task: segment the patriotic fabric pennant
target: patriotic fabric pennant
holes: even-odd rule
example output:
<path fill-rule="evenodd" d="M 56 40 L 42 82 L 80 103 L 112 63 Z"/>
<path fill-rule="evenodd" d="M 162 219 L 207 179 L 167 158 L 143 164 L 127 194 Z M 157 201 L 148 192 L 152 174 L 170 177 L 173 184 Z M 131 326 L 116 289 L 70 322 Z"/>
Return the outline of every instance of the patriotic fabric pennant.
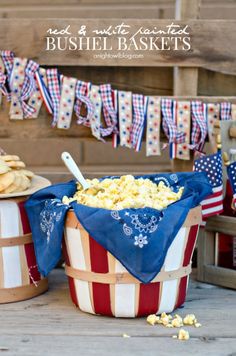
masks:
<path fill-rule="evenodd" d="M 56 127 L 59 116 L 60 97 L 61 97 L 60 83 L 59 79 L 58 70 L 54 68 L 50 69 L 47 69 L 46 72 L 48 88 L 49 93 L 51 100 L 51 102 L 53 113 L 52 127 Z"/>
<path fill-rule="evenodd" d="M 35 83 L 35 74 L 37 70 L 38 72 L 39 66 L 35 61 L 29 60 L 26 66 L 25 71 L 25 76 L 24 81 L 19 100 L 20 100 L 23 112 L 24 118 L 31 118 L 35 111 L 36 110 L 32 107 L 27 103 L 26 103 L 34 92 L 36 88 Z"/>
<path fill-rule="evenodd" d="M 117 115 L 116 124 L 112 138 L 112 146 L 113 148 L 117 148 L 119 140 L 119 130 L 118 113 L 118 90 L 112 90 L 112 99 L 114 104 L 114 108 Z"/>
<path fill-rule="evenodd" d="M 28 104 L 28 105 L 34 109 L 34 111 L 31 116 L 30 118 L 35 119 L 38 117 L 43 101 L 43 96 L 42 96 L 38 82 L 38 81 L 36 78 L 35 85 L 35 89 L 33 93 L 29 99 Z M 39 72 L 38 75 L 40 75 L 43 79 L 43 80 L 47 85 L 46 70 L 42 68 L 39 68 L 38 71 Z M 36 72 L 35 74 L 35 79 L 36 77 Z"/>
<path fill-rule="evenodd" d="M 191 144 L 190 148 L 191 148 L 202 153 L 202 152 L 205 142 L 207 134 L 207 124 L 206 117 L 204 111 L 203 103 L 200 101 L 194 101 L 191 103 L 192 119 L 192 127 L 191 140 Z"/>
<path fill-rule="evenodd" d="M 1 58 L 0 56 L 0 105 L 2 101 L 2 95 L 4 95 L 6 79 L 5 70 L 4 64 Z"/>
<path fill-rule="evenodd" d="M 231 116 L 232 120 L 236 120 L 236 104 L 231 104 Z"/>
<path fill-rule="evenodd" d="M 107 136 L 111 134 L 112 133 L 117 133 L 117 127 L 116 129 L 117 121 L 117 113 L 114 106 L 113 102 L 111 85 L 109 84 L 104 84 L 100 85 L 100 90 L 102 101 L 103 114 L 104 116 L 105 122 L 107 126 L 106 128 L 101 128 L 102 137 L 103 136 Z"/>
<path fill-rule="evenodd" d="M 215 138 L 214 133 L 214 125 L 216 121 L 220 120 L 220 105 L 217 103 L 207 103 L 209 104 L 204 104 L 204 108 L 206 113 L 207 125 L 208 133 L 208 137 L 213 153 L 216 153 L 217 151 L 217 147 Z"/>
<path fill-rule="evenodd" d="M 179 102 L 174 102 L 174 116 L 175 122 L 178 132 L 180 132 L 184 134 L 185 141 L 182 143 L 172 143 L 170 149 L 172 150 L 171 155 L 172 158 L 175 158 L 185 160 L 189 160 L 190 158 L 190 151 L 189 147 L 190 141 L 191 117 L 191 106 L 189 101 L 177 101 Z"/>
<path fill-rule="evenodd" d="M 132 94 L 131 92 L 119 91 L 118 94 L 118 98 L 119 128 L 120 146 L 131 148 L 131 140 L 132 118 Z"/>
<path fill-rule="evenodd" d="M 101 136 L 101 131 L 100 133 L 101 125 L 101 119 L 102 101 L 99 86 L 95 85 L 92 85 L 90 90 L 89 97 L 92 103 L 94 108 L 94 112 L 93 116 L 90 121 L 90 124 L 93 136 L 100 140 L 104 141 Z"/>
<path fill-rule="evenodd" d="M 10 79 L 10 86 L 12 95 L 11 96 L 11 102 L 9 116 L 10 114 L 10 119 L 18 120 L 22 120 L 24 117 L 23 109 L 22 107 L 22 103 L 19 99 L 21 96 L 22 88 L 24 83 L 25 77 L 25 70 L 27 63 L 27 59 L 25 58 L 19 58 L 15 57 L 14 59 L 13 66 Z"/>
<path fill-rule="evenodd" d="M 75 94 L 76 84 L 77 80 L 74 78 L 63 76 L 62 83 L 61 96 L 60 101 L 59 114 L 57 124 L 57 128 L 64 129 L 68 129 L 70 128 L 73 111 L 74 106 Z"/>
<path fill-rule="evenodd" d="M 131 142 L 132 148 L 133 148 L 137 151 L 139 151 L 141 147 L 141 142 L 144 126 L 145 117 L 144 100 L 144 96 L 140 94 L 133 94 L 132 96 L 133 114 L 133 118 L 131 134 Z"/>
<path fill-rule="evenodd" d="M 233 192 L 232 207 L 235 211 L 236 209 L 236 161 L 227 166 L 227 173 L 230 183 Z"/>
<path fill-rule="evenodd" d="M 220 119 L 223 121 L 232 119 L 231 118 L 231 103 L 227 102 L 222 102 L 220 105 Z"/>
<path fill-rule="evenodd" d="M 222 163 L 222 159 L 221 150 L 215 154 L 203 157 L 199 159 L 194 161 L 194 171 L 199 172 L 205 172 L 207 175 L 209 181 L 212 186 L 213 194 L 207 197 L 201 202 L 202 208 L 202 212 L 203 220 L 211 216 L 219 214 L 223 212 L 223 178 Z"/>
<path fill-rule="evenodd" d="M 161 155 L 160 140 L 160 136 L 161 114 L 161 101 L 160 97 L 154 96 L 149 96 L 147 107 L 147 117 L 146 138 L 146 155 L 149 156 Z"/>
<path fill-rule="evenodd" d="M 53 112 L 53 105 L 50 94 L 49 93 L 47 79 L 47 70 L 44 70 L 43 72 L 40 70 L 35 73 L 35 76 L 37 85 L 39 88 L 42 98 L 42 99 L 49 114 L 52 114 Z"/>
<path fill-rule="evenodd" d="M 6 51 L 1 51 L 1 55 L 2 59 L 3 62 L 7 73 L 8 79 L 9 81 L 12 72 L 14 61 L 14 53 L 8 50 Z"/>
<path fill-rule="evenodd" d="M 178 131 L 177 128 L 175 121 L 175 112 L 173 106 L 175 106 L 175 102 L 174 102 L 170 99 L 163 99 L 161 100 L 162 120 L 162 126 L 165 133 L 169 141 L 170 147 L 170 159 L 174 158 L 173 153 L 172 144 L 175 143 L 181 143 L 185 142 L 185 133 Z"/>
<path fill-rule="evenodd" d="M 88 96 L 88 95 L 90 91 L 91 84 L 90 83 L 78 80 L 76 85 L 75 96 L 76 98 L 74 107 L 75 113 L 77 117 L 77 124 L 82 124 L 87 127 L 90 127 L 90 123 L 92 118 L 93 117 L 95 108 Z M 81 109 L 83 104 L 85 105 L 87 110 L 87 115 L 82 117 L 81 113 Z"/>

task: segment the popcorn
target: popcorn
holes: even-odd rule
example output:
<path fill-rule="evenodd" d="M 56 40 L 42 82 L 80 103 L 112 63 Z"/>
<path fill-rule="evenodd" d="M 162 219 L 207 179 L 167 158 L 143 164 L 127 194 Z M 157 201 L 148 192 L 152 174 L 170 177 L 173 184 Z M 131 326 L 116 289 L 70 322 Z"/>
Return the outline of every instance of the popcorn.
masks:
<path fill-rule="evenodd" d="M 178 315 L 175 315 L 175 316 L 171 323 L 173 327 L 178 327 L 176 328 L 183 326 L 183 322 L 182 318 Z"/>
<path fill-rule="evenodd" d="M 180 329 L 178 335 L 178 339 L 181 340 L 189 340 L 190 336 L 189 337 L 189 332 L 183 329 Z"/>
<path fill-rule="evenodd" d="M 159 317 L 154 314 L 152 314 L 148 316 L 146 320 L 148 324 L 152 325 L 152 326 L 156 324 L 157 322 L 158 320 L 159 322 Z"/>
<path fill-rule="evenodd" d="M 77 191 L 73 198 L 63 197 L 63 203 L 68 204 L 73 201 L 89 206 L 114 210 L 119 210 L 127 208 L 140 208 L 149 207 L 161 210 L 165 208 L 172 203 L 180 199 L 183 192 L 183 186 L 176 193 L 162 182 L 158 184 L 154 183 L 150 179 L 140 178 L 135 179 L 135 177 L 131 175 L 125 175 L 114 179 L 106 178 L 100 182 L 98 179 L 87 180 L 90 184 L 90 188 L 86 190 L 83 190 L 81 184 L 77 183 Z"/>
<path fill-rule="evenodd" d="M 194 314 L 187 314 L 183 320 L 184 325 L 194 325 L 196 322 L 197 324 L 197 320 Z"/>

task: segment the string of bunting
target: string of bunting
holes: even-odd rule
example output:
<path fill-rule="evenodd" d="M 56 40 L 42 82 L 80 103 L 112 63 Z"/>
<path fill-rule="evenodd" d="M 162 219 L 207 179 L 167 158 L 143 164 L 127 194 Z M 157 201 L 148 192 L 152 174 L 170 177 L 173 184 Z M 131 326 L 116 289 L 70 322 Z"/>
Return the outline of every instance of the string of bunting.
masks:
<path fill-rule="evenodd" d="M 104 143 L 104 137 L 112 136 L 113 148 L 121 146 L 140 151 L 145 132 L 146 138 L 146 156 L 160 155 L 163 147 L 170 146 L 170 159 L 178 158 L 184 160 L 190 160 L 190 150 L 194 150 L 199 156 L 204 155 L 203 149 L 207 137 L 211 144 L 214 152 L 216 152 L 215 141 L 213 135 L 214 122 L 220 120 L 236 120 L 236 105 L 228 102 L 216 103 L 203 103 L 199 101 L 174 100 L 155 96 L 147 96 L 126 91 L 114 90 L 110 84 L 96 85 L 60 74 L 56 68 L 47 69 L 41 68 L 36 62 L 23 58 L 16 57 L 12 51 L 1 51 L 0 62 L 0 97 L 5 96 L 10 103 L 10 110 L 9 115 L 11 120 L 37 119 L 43 103 L 52 118 L 52 127 L 65 130 L 70 128 L 74 112 L 75 113 L 77 124 L 89 127 L 93 136 Z M 161 128 L 168 139 L 168 143 L 161 148 L 160 137 Z"/>

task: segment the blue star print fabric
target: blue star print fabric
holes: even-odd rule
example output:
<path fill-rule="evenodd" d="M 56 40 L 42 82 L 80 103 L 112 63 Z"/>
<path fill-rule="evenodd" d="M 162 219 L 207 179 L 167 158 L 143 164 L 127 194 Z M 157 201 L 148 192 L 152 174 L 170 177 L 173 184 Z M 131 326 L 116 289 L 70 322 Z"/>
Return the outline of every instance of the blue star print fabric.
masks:
<path fill-rule="evenodd" d="M 90 207 L 73 202 L 69 205 L 63 204 L 61 200 L 64 195 L 73 196 L 76 191 L 76 182 L 72 181 L 48 187 L 37 192 L 30 197 L 26 204 L 26 208 L 31 227 L 38 266 L 40 273 L 45 276 L 50 272 L 60 259 L 65 217 L 68 210 L 72 207 L 81 224 L 90 235 L 94 239 L 119 260 L 132 275 L 144 283 L 150 282 L 159 272 L 162 266 L 169 247 L 183 224 L 190 209 L 197 206 L 208 195 L 212 193 L 212 188 L 205 173 L 199 172 L 189 173 L 162 174 L 139 176 L 135 178 L 148 178 L 157 184 L 162 181 L 176 192 L 181 186 L 185 187 L 182 198 L 161 211 L 151 208 L 125 209 L 117 211 L 99 208 Z"/>

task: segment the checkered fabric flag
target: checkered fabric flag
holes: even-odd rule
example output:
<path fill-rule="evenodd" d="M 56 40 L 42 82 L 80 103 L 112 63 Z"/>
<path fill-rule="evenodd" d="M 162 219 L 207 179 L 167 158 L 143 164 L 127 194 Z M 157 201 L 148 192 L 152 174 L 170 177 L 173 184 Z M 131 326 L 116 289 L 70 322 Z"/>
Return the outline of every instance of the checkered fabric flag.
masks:
<path fill-rule="evenodd" d="M 19 100 L 21 101 L 21 104 L 24 115 L 24 117 L 29 118 L 30 118 L 35 111 L 36 110 L 25 102 L 25 101 L 29 99 L 34 92 L 35 90 L 35 74 L 37 70 L 38 72 L 39 66 L 35 61 L 29 60 L 25 70 L 25 77 L 21 93 Z"/>
<path fill-rule="evenodd" d="M 77 122 L 78 124 L 82 124 L 87 127 L 91 127 L 90 121 L 93 116 L 94 112 L 94 106 L 93 104 L 87 95 L 89 91 L 90 85 L 90 83 L 78 80 L 76 86 L 75 94 L 76 98 L 74 108 L 75 113 L 77 117 Z M 84 117 L 80 115 L 81 109 L 83 102 L 86 105 L 87 109 L 87 115 L 85 116 Z"/>
<path fill-rule="evenodd" d="M 7 88 L 7 83 L 9 87 L 11 72 L 12 72 L 14 57 L 14 53 L 10 51 L 1 51 L 1 55 L 6 71 L 6 76 L 5 74 L 1 72 L 0 75 L 0 89 L 4 96 L 7 96 L 7 100 L 10 101 L 11 99 L 11 94 L 9 90 Z"/>
<path fill-rule="evenodd" d="M 133 116 L 133 120 L 131 132 L 131 143 L 133 148 L 137 151 L 141 150 L 140 149 L 141 143 L 140 145 L 143 132 L 145 117 L 144 100 L 144 96 L 140 94 L 133 94 L 132 96 Z"/>
<path fill-rule="evenodd" d="M 190 148 L 191 148 L 197 151 L 202 152 L 205 142 L 207 134 L 207 120 L 205 115 L 204 114 L 204 107 L 202 102 L 200 101 L 194 101 L 191 103 L 192 117 L 192 126 L 191 143 Z"/>
<path fill-rule="evenodd" d="M 162 126 L 165 133 L 169 141 L 169 144 L 176 143 L 184 143 L 185 141 L 185 133 L 183 132 L 178 131 L 177 128 L 175 121 L 174 113 L 175 113 L 174 109 L 175 103 L 173 100 L 169 99 L 163 99 L 161 100 L 162 120 Z"/>
<path fill-rule="evenodd" d="M 232 119 L 231 118 L 231 103 L 227 102 L 222 102 L 220 105 L 220 120 L 224 121 Z"/>
<path fill-rule="evenodd" d="M 60 87 L 60 83 L 58 74 L 58 70 L 55 68 L 51 68 L 53 69 L 47 69 L 46 74 L 47 76 L 48 90 L 51 98 L 53 110 L 53 114 L 52 127 L 55 127 L 57 123 L 59 115 L 60 98 L 61 94 Z"/>
<path fill-rule="evenodd" d="M 1 51 L 1 54 L 4 65 L 5 66 L 8 78 L 8 82 L 9 81 L 11 74 L 13 66 L 14 57 L 14 53 L 8 50 L 4 51 Z"/>
<path fill-rule="evenodd" d="M 100 91 L 102 100 L 103 112 L 104 118 L 107 126 L 107 130 L 111 133 L 117 133 L 117 126 L 116 128 L 117 122 L 117 112 L 113 104 L 112 93 L 111 85 L 109 84 L 104 84 L 100 85 Z M 102 127 L 101 132 L 104 131 Z"/>
<path fill-rule="evenodd" d="M 223 178 L 222 163 L 222 159 L 221 150 L 215 154 L 203 157 L 199 159 L 194 161 L 194 171 L 202 172 L 206 172 L 209 181 L 212 186 L 213 194 L 212 194 L 202 201 L 201 206 L 202 204 L 202 212 L 203 220 L 211 216 L 219 214 L 223 211 Z"/>
<path fill-rule="evenodd" d="M 236 209 L 236 161 L 227 166 L 227 173 L 231 187 L 232 187 L 233 194 L 232 207 L 235 211 Z"/>

